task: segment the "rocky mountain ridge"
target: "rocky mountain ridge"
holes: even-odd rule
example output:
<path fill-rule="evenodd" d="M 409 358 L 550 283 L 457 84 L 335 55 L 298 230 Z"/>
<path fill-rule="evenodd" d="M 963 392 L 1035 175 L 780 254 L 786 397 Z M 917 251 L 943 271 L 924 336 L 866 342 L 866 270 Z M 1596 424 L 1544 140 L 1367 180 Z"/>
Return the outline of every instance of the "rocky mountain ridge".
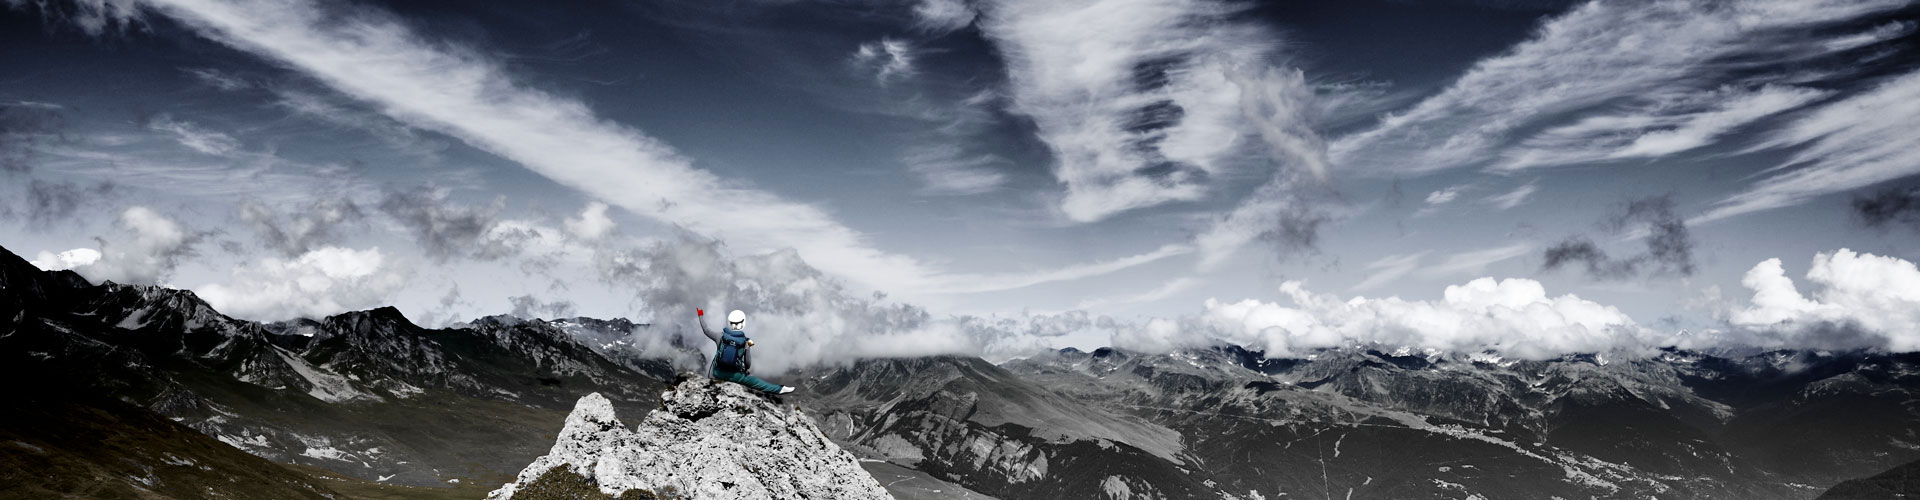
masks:
<path fill-rule="evenodd" d="M 1145 418 L 1178 431 L 1218 481 L 1236 491 L 1363 497 L 1436 498 L 1481 495 L 1489 498 L 1582 497 L 1810 498 L 1836 482 L 1920 457 L 1914 387 L 1920 387 L 1920 357 L 1908 354 L 1777 352 L 1727 357 L 1669 349 L 1644 358 L 1614 359 L 1596 355 L 1572 355 L 1545 361 L 1502 360 L 1491 354 L 1390 353 L 1361 349 L 1326 350 L 1303 359 L 1275 360 L 1232 346 L 1160 354 L 1066 350 L 1002 364 L 1007 370 L 1078 399 Z"/>
<path fill-rule="evenodd" d="M 649 409 L 672 371 L 662 360 L 611 361 L 549 322 L 484 317 L 463 328 L 421 328 L 390 307 L 277 324 L 261 324 L 223 316 L 190 291 L 112 283 L 91 284 L 69 272 L 42 272 L 11 253 L 0 252 L 0 304 L 9 310 L 0 335 L 0 365 L 17 380 L 45 380 L 79 392 L 105 394 L 152 411 L 244 451 L 279 462 L 316 466 L 371 480 L 417 485 L 445 485 L 449 479 L 513 472 L 544 450 L 575 399 L 591 391 L 606 394 L 624 408 Z"/>
<path fill-rule="evenodd" d="M 617 496 L 632 490 L 671 492 L 696 500 L 846 499 L 851 500 L 892 500 L 892 496 L 849 454 L 826 438 L 810 417 L 772 397 L 753 392 L 741 386 L 688 374 L 661 396 L 662 408 L 647 414 L 636 428 L 623 425 L 606 399 L 596 393 L 580 398 L 550 451 L 525 468 L 514 481 L 489 494 L 489 500 L 508 500 L 554 468 L 564 468 L 586 478 L 604 493 Z"/>
<path fill-rule="evenodd" d="M 1110 349 L 1052 352 L 995 365 L 972 357 L 877 359 L 803 369 L 778 378 L 804 390 L 793 398 L 829 441 L 857 457 L 904 499 L 909 491 L 893 484 L 927 484 L 923 497 L 982 493 L 1008 499 L 1349 497 L 1354 498 L 1813 498 L 1830 486 L 1920 459 L 1920 355 L 1859 352 L 1704 353 L 1670 349 L 1636 357 L 1579 354 L 1538 361 L 1503 359 L 1496 353 L 1442 353 L 1343 348 L 1278 359 L 1231 345 L 1153 354 Z M 70 272 L 42 272 L 7 252 L 0 256 L 0 369 L 4 375 L 112 397 L 200 432 L 222 444 L 274 461 L 316 466 L 371 480 L 428 485 L 480 471 L 512 473 L 551 449 L 580 396 L 595 392 L 628 416 L 653 410 L 677 363 L 698 358 L 705 346 L 678 344 L 670 328 L 596 319 L 532 320 L 495 316 L 443 329 L 420 328 L 391 307 L 264 325 L 225 317 L 187 291 L 106 283 L 95 285 Z"/>

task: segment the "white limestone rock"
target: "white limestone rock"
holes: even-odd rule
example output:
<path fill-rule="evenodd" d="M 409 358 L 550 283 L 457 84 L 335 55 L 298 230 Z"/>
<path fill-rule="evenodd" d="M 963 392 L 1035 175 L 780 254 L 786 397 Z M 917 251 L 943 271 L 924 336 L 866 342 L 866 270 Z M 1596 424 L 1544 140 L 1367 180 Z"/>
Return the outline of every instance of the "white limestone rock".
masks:
<path fill-rule="evenodd" d="M 858 464 L 854 457 L 826 439 L 811 418 L 739 385 L 689 376 L 662 395 L 663 407 L 648 414 L 637 428 L 629 430 L 616 418 L 611 404 L 597 393 L 580 398 L 551 451 L 525 468 L 516 480 L 490 493 L 489 500 L 505 500 L 554 466 L 564 466 L 596 483 L 603 492 L 614 495 L 635 487 L 658 491 L 669 485 L 695 500 L 743 499 L 892 499 L 882 486 Z"/>

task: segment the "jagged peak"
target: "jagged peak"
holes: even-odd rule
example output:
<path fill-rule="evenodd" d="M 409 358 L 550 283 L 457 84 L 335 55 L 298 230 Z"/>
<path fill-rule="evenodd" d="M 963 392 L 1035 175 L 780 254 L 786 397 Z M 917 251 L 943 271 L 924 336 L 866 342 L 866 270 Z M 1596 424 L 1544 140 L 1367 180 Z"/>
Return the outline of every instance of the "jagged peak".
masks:
<path fill-rule="evenodd" d="M 408 319 L 403 313 L 393 306 L 383 306 L 372 309 L 346 312 L 327 317 L 321 324 L 345 327 L 370 326 L 372 324 L 389 324 L 402 328 L 419 328 Z"/>
<path fill-rule="evenodd" d="M 487 327 L 508 327 L 533 322 L 539 322 L 544 323 L 544 321 L 537 319 L 525 319 L 509 314 L 495 314 L 481 317 L 468 322 L 468 325 L 476 328 Z"/>
<path fill-rule="evenodd" d="M 125 284 L 108 280 L 97 287 L 99 293 L 93 296 L 86 306 L 103 317 L 120 318 L 142 317 L 140 323 L 147 324 L 157 321 L 182 321 L 197 325 L 225 324 L 235 320 L 221 313 L 191 290 L 177 289 L 159 285 Z"/>
<path fill-rule="evenodd" d="M 0 300 L 6 302 L 35 302 L 48 299 L 67 290 L 91 286 L 90 282 L 70 270 L 48 272 L 42 270 L 7 249 L 0 247 L 0 290 L 5 292 Z"/>
<path fill-rule="evenodd" d="M 662 396 L 662 408 L 648 414 L 637 428 L 627 429 L 616 416 L 611 401 L 597 393 L 580 398 L 550 452 L 532 463 L 513 481 L 488 495 L 493 500 L 506 500 L 550 470 L 560 466 L 587 478 L 604 492 L 615 496 L 632 489 L 662 490 L 670 487 L 694 499 L 777 499 L 794 498 L 891 499 L 882 486 L 850 454 L 829 441 L 810 418 L 772 398 L 755 393 L 739 385 L 683 374 L 677 384 Z"/>

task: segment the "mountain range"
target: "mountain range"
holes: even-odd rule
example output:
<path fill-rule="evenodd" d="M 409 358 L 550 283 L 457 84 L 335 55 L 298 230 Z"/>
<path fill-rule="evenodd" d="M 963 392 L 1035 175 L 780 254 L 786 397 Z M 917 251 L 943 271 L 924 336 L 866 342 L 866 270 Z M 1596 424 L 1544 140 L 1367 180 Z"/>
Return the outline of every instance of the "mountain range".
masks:
<path fill-rule="evenodd" d="M 966 356 L 877 359 L 799 369 L 778 378 L 802 389 L 792 399 L 830 441 L 849 452 L 897 498 L 1707 498 L 1796 499 L 1914 491 L 1910 463 L 1920 460 L 1920 355 L 1876 352 L 1704 352 L 1670 349 L 1634 356 L 1594 352 L 1538 361 L 1506 359 L 1495 353 L 1418 352 L 1358 345 L 1289 358 L 1220 345 L 1165 353 L 1066 349 L 998 363 Z M 345 476 L 385 484 L 439 487 L 505 479 L 546 453 L 581 397 L 597 392 L 629 422 L 654 411 L 679 370 L 694 368 L 707 345 L 682 343 L 677 327 L 585 318 L 545 320 L 495 316 L 443 328 L 421 328 L 391 307 L 268 324 L 226 317 L 187 290 L 88 281 L 69 271 L 45 272 L 0 249 L 0 373 L 6 376 L 0 447 L 0 497 L 42 497 L 49 492 L 99 498 L 347 498 L 323 477 Z"/>

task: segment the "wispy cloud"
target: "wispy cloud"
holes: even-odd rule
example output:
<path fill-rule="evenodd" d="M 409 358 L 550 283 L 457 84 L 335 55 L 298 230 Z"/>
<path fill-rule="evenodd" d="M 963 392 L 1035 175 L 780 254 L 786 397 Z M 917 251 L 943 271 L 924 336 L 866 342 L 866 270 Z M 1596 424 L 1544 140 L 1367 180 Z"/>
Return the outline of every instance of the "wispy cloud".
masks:
<path fill-rule="evenodd" d="M 1845 36 L 1830 39 L 1821 44 L 1822 48 L 1829 51 L 1845 51 L 1877 44 L 1900 38 L 1914 32 L 1917 24 L 1913 21 L 1899 20 L 1886 23 L 1869 30 Z"/>
<path fill-rule="evenodd" d="M 241 146 L 238 140 L 228 134 L 203 127 L 190 121 L 176 120 L 168 115 L 160 115 L 151 119 L 147 125 L 149 129 L 166 134 L 183 146 L 201 153 L 214 156 L 227 156 L 239 151 Z"/>
<path fill-rule="evenodd" d="M 1031 286 L 1049 282 L 1069 281 L 1106 274 L 1171 257 L 1189 254 L 1194 251 L 1193 247 L 1183 244 L 1168 244 L 1150 252 L 1117 258 L 1070 265 L 1051 269 L 979 275 L 973 279 L 952 281 L 927 289 L 942 293 L 979 293 Z"/>
<path fill-rule="evenodd" d="M 1166 282 L 1152 289 L 1141 292 L 1116 296 L 1102 297 L 1084 300 L 1077 305 L 1075 309 L 1089 310 L 1118 305 L 1151 303 L 1163 300 L 1201 285 L 1203 281 L 1190 277 L 1179 277 Z"/>
<path fill-rule="evenodd" d="M 877 83 L 887 85 L 897 80 L 912 77 L 916 70 L 915 64 L 916 54 L 911 44 L 907 41 L 891 38 L 884 38 L 879 40 L 862 44 L 857 48 L 852 57 L 852 61 L 856 67 L 872 73 Z"/>
<path fill-rule="evenodd" d="M 1482 201 L 1501 210 L 1509 210 L 1526 203 L 1538 189 L 1537 183 L 1530 182 L 1511 191 L 1501 194 L 1488 197 Z"/>
<path fill-rule="evenodd" d="M 970 152 L 959 144 L 949 143 L 925 144 L 911 147 L 901 156 L 908 169 L 921 176 L 925 186 L 923 191 L 929 194 L 973 195 L 994 191 L 1007 182 L 1007 176 L 997 169 L 1010 162 L 994 154 Z"/>
<path fill-rule="evenodd" d="M 1431 252 L 1423 251 L 1410 254 L 1387 256 L 1370 263 L 1365 268 L 1370 272 L 1361 282 L 1353 286 L 1351 290 L 1358 291 L 1372 289 L 1396 280 L 1407 275 L 1416 269 L 1422 259 Z"/>
<path fill-rule="evenodd" d="M 914 13 L 920 27 L 926 30 L 938 32 L 948 32 L 964 28 L 972 24 L 978 15 L 965 0 L 919 0 L 914 7 Z"/>
<path fill-rule="evenodd" d="M 53 26 L 72 25 L 93 36 L 124 33 L 125 30 L 144 26 L 144 20 L 140 15 L 137 2 L 125 0 L 94 0 L 67 2 L 12 0 L 6 0 L 5 4 L 10 8 L 38 10 L 44 21 Z"/>
<path fill-rule="evenodd" d="M 875 110 L 889 116 L 920 121 L 923 129 L 908 133 L 898 160 L 922 181 L 921 193 L 932 195 L 976 195 L 999 190 L 1010 181 L 1007 172 L 1016 167 L 1014 162 L 1002 156 L 989 140 L 1003 125 L 1004 116 L 999 109 L 1005 102 L 1000 92 L 992 89 L 975 89 L 969 84 L 932 78 L 914 80 L 912 85 L 880 86 L 883 94 Z"/>
<path fill-rule="evenodd" d="M 213 68 L 190 68 L 182 70 L 196 79 L 219 90 L 232 92 L 253 88 L 254 84 L 241 76 Z"/>
<path fill-rule="evenodd" d="M 1495 168 L 1506 170 L 1642 158 L 1653 158 L 1700 148 L 1733 130 L 1774 114 L 1800 107 L 1830 95 L 1829 91 L 1778 85 L 1766 85 L 1755 88 L 1724 87 L 1708 91 L 1688 92 L 1651 98 L 1629 112 L 1588 117 L 1572 124 L 1556 127 L 1523 140 L 1519 145 L 1503 153 L 1504 159 Z"/>
<path fill-rule="evenodd" d="M 1318 136 L 1302 123 L 1309 117 L 1292 100 L 1312 95 L 1299 73 L 1268 66 L 1278 41 L 1259 25 L 1233 20 L 1243 5 L 1212 0 L 1141 1 L 1137 0 L 1001 0 L 981 3 L 981 30 L 1007 60 L 1013 111 L 1033 118 L 1040 138 L 1053 151 L 1055 176 L 1067 189 L 1059 208 L 1068 219 L 1082 222 L 1099 220 L 1124 211 L 1176 201 L 1196 200 L 1207 193 L 1211 177 L 1230 170 L 1235 159 L 1247 153 L 1246 144 L 1265 145 L 1290 166 L 1324 174 L 1324 165 L 1315 154 L 1299 155 L 1299 150 L 1317 150 Z"/>
<path fill-rule="evenodd" d="M 1920 72 L 1912 72 L 1892 79 L 1866 92 L 1822 107 L 1771 135 L 1763 147 L 1800 147 L 1778 169 L 1793 169 L 1761 179 L 1745 191 L 1720 200 L 1708 212 L 1689 221 L 1694 225 L 1744 214 L 1799 204 L 1821 195 L 1856 189 L 1919 173 L 1920 164 L 1913 161 L 1913 152 L 1920 149 L 1920 105 Z"/>
<path fill-rule="evenodd" d="M 1456 199 L 1461 193 L 1471 187 L 1470 185 L 1456 185 L 1431 192 L 1425 199 L 1425 203 L 1431 205 L 1437 205 L 1449 203 Z"/>
<path fill-rule="evenodd" d="M 307 1 L 215 0 L 152 0 L 149 4 L 208 37 L 296 69 L 348 95 L 371 102 L 378 109 L 413 126 L 439 131 L 518 163 L 549 178 L 640 215 L 694 229 L 725 240 L 743 250 L 762 251 L 790 247 L 822 269 L 877 288 L 904 293 L 932 290 L 993 290 L 1085 276 L 1181 253 L 1165 250 L 1035 275 L 984 277 L 944 273 L 910 257 L 884 252 L 869 245 L 864 235 L 836 221 L 821 207 L 791 201 L 696 168 L 672 147 L 631 128 L 605 120 L 582 103 L 525 86 L 489 57 L 419 36 L 392 16 L 367 9 L 338 12 Z"/>
<path fill-rule="evenodd" d="M 1459 253 L 1451 255 L 1436 265 L 1423 268 L 1420 273 L 1426 276 L 1478 275 L 1484 272 L 1485 268 L 1491 264 L 1523 256 L 1532 252 L 1536 245 L 1529 242 L 1520 242 L 1513 244 Z"/>
<path fill-rule="evenodd" d="M 1905 6 L 1908 0 L 1760 0 L 1743 2 L 1589 2 L 1543 24 L 1530 39 L 1500 55 L 1483 60 L 1443 90 L 1405 110 L 1385 117 L 1375 128 L 1337 140 L 1331 149 L 1340 166 L 1375 171 L 1423 172 L 1493 163 L 1517 134 L 1616 102 L 1639 102 L 1640 96 L 1658 96 L 1700 87 L 1702 81 L 1733 83 L 1736 73 L 1754 73 L 1754 69 L 1730 61 L 1741 56 L 1757 56 L 1777 60 L 1811 57 L 1822 39 L 1806 29 Z M 1649 142 L 1636 146 L 1632 141 L 1604 151 L 1608 154 L 1650 154 L 1688 148 L 1769 107 L 1752 103 L 1739 107 L 1711 104 L 1698 107 L 1706 115 L 1677 119 L 1676 131 L 1664 136 L 1642 132 Z M 1806 96 L 1783 91 L 1763 96 L 1776 109 Z"/>

